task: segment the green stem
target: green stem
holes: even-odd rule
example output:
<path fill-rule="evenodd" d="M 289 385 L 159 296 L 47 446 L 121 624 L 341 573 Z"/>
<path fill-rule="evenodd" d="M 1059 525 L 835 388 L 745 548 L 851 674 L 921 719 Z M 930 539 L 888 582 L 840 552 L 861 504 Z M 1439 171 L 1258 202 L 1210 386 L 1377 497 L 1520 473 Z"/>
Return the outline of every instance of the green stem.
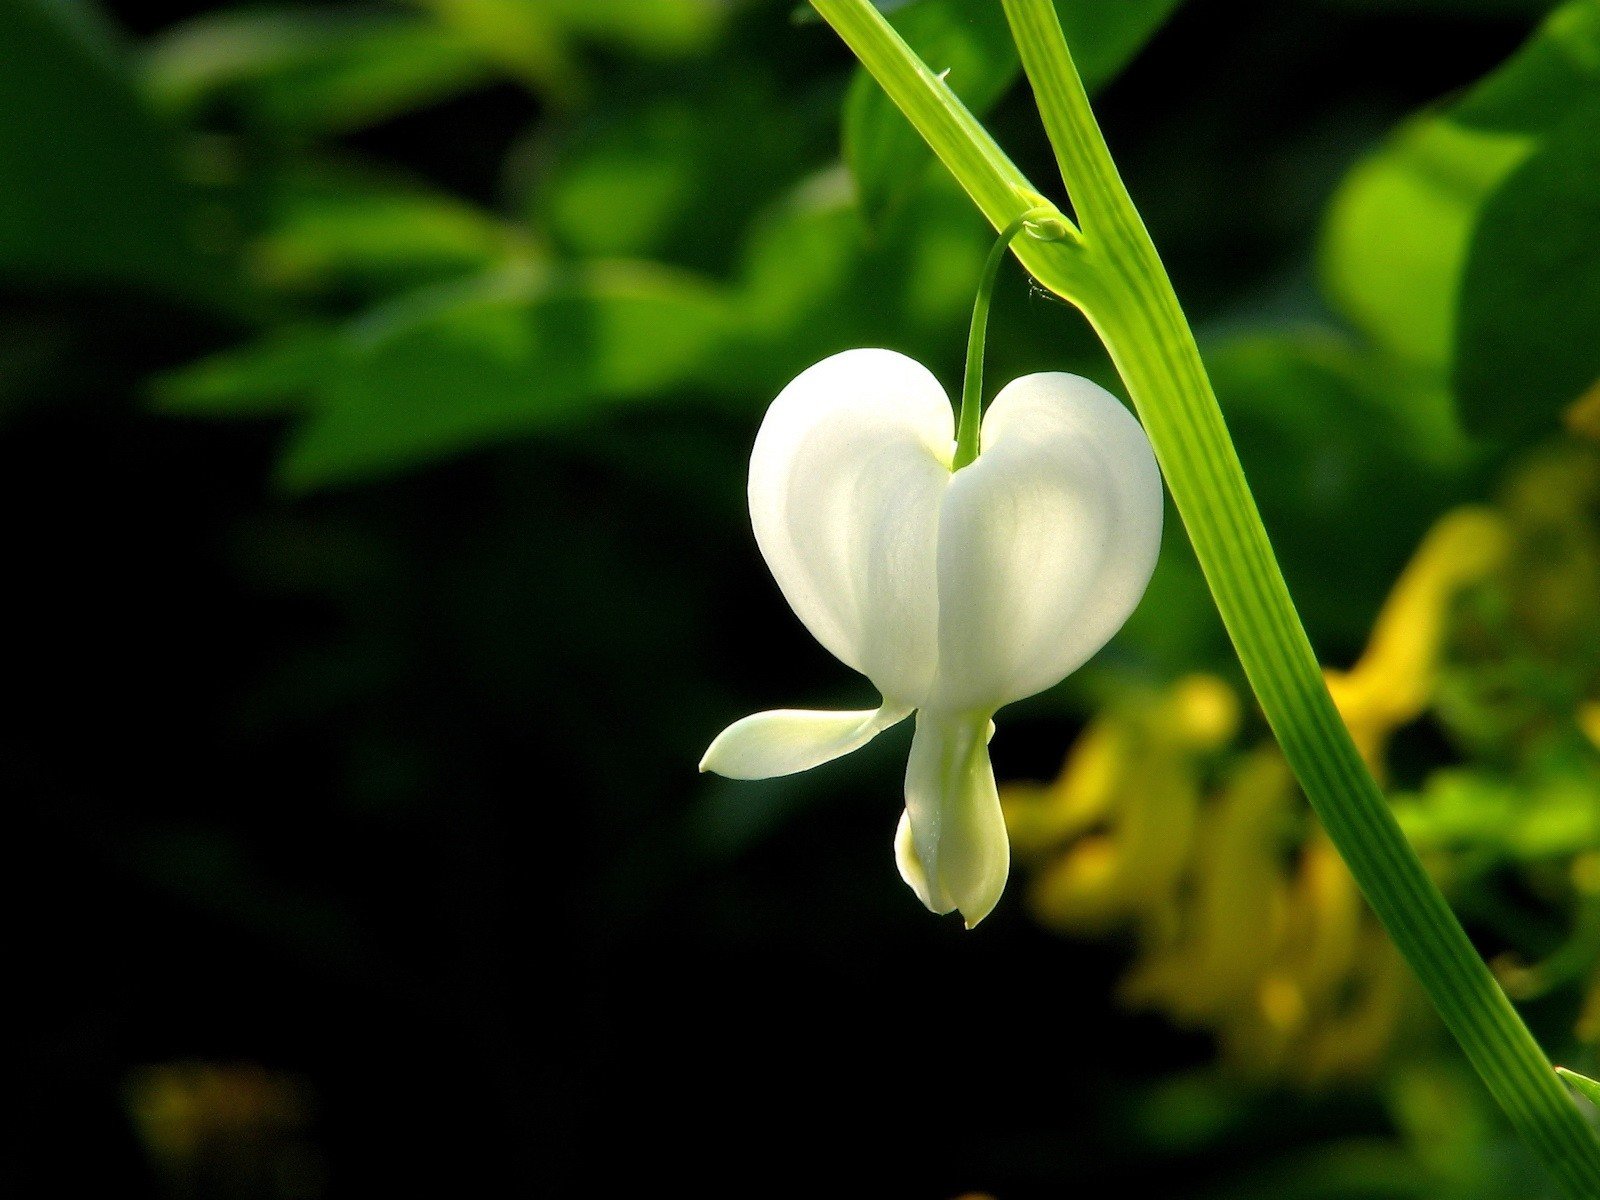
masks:
<path fill-rule="evenodd" d="M 886 91 L 996 230 L 1001 230 L 1025 211 L 1050 204 L 1027 180 L 944 82 L 919 59 L 872 5 L 859 0 L 810 0 L 880 84 L 892 77 L 897 85 Z M 1027 239 L 1014 246 L 1024 269 L 1055 292 L 1076 304 L 1079 284 L 1086 282 L 1081 240 L 1071 222 L 1051 206 L 1051 218 L 1059 224 L 1062 236 L 1054 240 Z"/>
<path fill-rule="evenodd" d="M 966 363 L 952 470 L 959 470 L 975 461 L 979 454 L 982 408 L 982 388 L 987 322 L 998 274 L 1013 240 L 1026 228 L 1039 240 L 1056 240 L 1065 235 L 1065 230 L 1056 231 L 1059 214 L 1053 208 L 1039 207 L 1028 210 L 1011 221 L 999 235 L 989 254 L 980 277 L 969 334 Z"/>
<path fill-rule="evenodd" d="M 1085 246 L 1101 286 L 1091 289 L 1084 311 L 1108 348 L 1144 423 L 1217 604 L 1258 700 L 1311 804 L 1367 898 L 1484 1081 L 1523 1137 L 1575 1197 L 1600 1197 L 1600 1141 L 1567 1095 L 1543 1053 L 1473 946 L 1403 833 L 1343 724 L 1281 574 L 1186 320 L 1151 239 L 1124 187 L 1090 107 L 1050 0 L 1003 0 L 1008 17 L 1084 232 Z"/>
<path fill-rule="evenodd" d="M 1110 156 L 1065 43 L 1051 0 L 1004 0 L 1004 6 L 1083 230 L 1061 254 L 1039 253 L 1025 240 L 1017 251 L 1036 280 L 1080 306 L 1105 343 L 1146 428 L 1215 599 L 1258 700 L 1313 808 L 1378 916 L 1513 1126 L 1573 1198 L 1600 1199 L 1600 1141 L 1570 1098 L 1410 846 L 1342 723 L 1279 569 L 1185 317 L 1153 245 Z M 1032 190 L 982 131 L 865 0 L 812 0 L 992 220 L 1002 207 L 1002 185 L 1015 197 Z M 1008 220 L 1024 205 L 1011 201 Z"/>

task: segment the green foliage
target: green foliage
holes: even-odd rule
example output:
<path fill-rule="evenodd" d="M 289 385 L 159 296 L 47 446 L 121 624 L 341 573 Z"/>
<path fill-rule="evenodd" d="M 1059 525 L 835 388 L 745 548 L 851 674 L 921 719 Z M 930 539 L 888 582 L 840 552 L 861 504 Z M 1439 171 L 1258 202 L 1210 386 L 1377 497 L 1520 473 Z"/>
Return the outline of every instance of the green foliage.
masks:
<path fill-rule="evenodd" d="M 1579 759 L 1513 776 L 1479 768 L 1441 771 L 1432 776 L 1422 794 L 1397 798 L 1397 812 L 1412 841 L 1427 851 L 1469 853 L 1474 870 L 1482 871 L 1495 862 L 1559 862 L 1600 849 L 1600 813 L 1594 802 L 1600 782 L 1592 762 Z"/>
<path fill-rule="evenodd" d="M 894 12 L 892 24 L 916 54 L 934 70 L 943 73 L 951 89 L 970 112 L 981 117 L 1012 87 L 1022 69 L 1000 5 L 975 5 L 962 0 L 923 0 Z M 876 227 L 893 220 L 920 179 L 931 156 L 924 142 L 865 70 L 857 71 L 846 100 L 842 137 L 845 156 L 858 183 L 863 217 Z M 1159 28 L 1182 0 L 1127 0 L 1115 4 L 1087 0 L 1058 0 L 1057 9 L 1090 92 L 1110 82 Z"/>
<path fill-rule="evenodd" d="M 653 257 L 693 267 L 726 269 L 737 258 L 739 229 L 805 173 L 808 150 L 819 160 L 834 156 L 831 119 L 786 96 L 767 65 L 756 60 L 732 70 L 674 80 L 673 86 L 620 89 L 605 103 L 551 129 L 519 157 L 519 168 L 531 178 L 521 208 L 535 228 L 548 231 L 560 251 L 583 256 Z M 766 113 L 758 136 L 749 123 L 752 112 Z"/>
<path fill-rule="evenodd" d="M 1468 248 L 1484 201 L 1527 152 L 1526 139 L 1463 128 L 1444 118 L 1424 117 L 1399 131 L 1378 154 L 1357 165 L 1343 182 L 1329 209 L 1321 249 L 1323 280 L 1330 298 L 1350 323 L 1402 363 L 1440 374 L 1448 369 L 1454 344 L 1456 298 Z"/>
<path fill-rule="evenodd" d="M 148 49 L 145 64 L 145 82 L 155 100 L 176 115 L 191 121 L 219 109 L 236 113 L 252 126 L 287 135 L 312 135 L 356 130 L 477 86 L 492 76 L 487 61 L 469 37 L 428 17 L 400 11 L 359 12 L 294 8 L 215 12 L 173 29 Z"/>
<path fill-rule="evenodd" d="M 602 40 L 648 56 L 671 58 L 704 50 L 722 30 L 733 7 L 724 0 L 613 0 L 603 5 L 587 0 L 429 0 L 443 9 L 480 8 L 502 10 L 520 10 L 538 15 L 538 19 L 570 38 Z"/>
<path fill-rule="evenodd" d="M 185 178 L 178 138 L 144 107 L 132 86 L 118 45 L 91 21 L 74 19 L 71 8 L 42 0 L 15 0 L 0 6 L 0 271 L 10 277 L 98 285 L 127 285 L 188 299 L 219 299 L 224 277 L 218 249 L 207 245 L 207 216 L 199 193 Z"/>
<path fill-rule="evenodd" d="M 1593 251 L 1596 204 L 1594 166 L 1600 134 L 1600 2 L 1575 0 L 1555 11 L 1521 50 L 1444 112 L 1424 114 L 1400 130 L 1379 153 L 1355 167 L 1335 197 L 1324 233 L 1320 263 L 1330 296 L 1348 320 L 1401 363 L 1436 374 L 1449 388 L 1463 427 L 1481 437 L 1528 439 L 1552 429 L 1556 416 L 1600 378 L 1600 353 L 1594 349 L 1600 302 Z"/>
<path fill-rule="evenodd" d="M 293 7 L 219 11 L 200 16 L 167 32 L 148 48 L 145 65 L 146 85 L 164 106 L 190 120 L 221 110 L 237 113 L 254 126 L 283 135 L 308 136 L 357 130 L 506 77 L 556 99 L 571 99 L 588 87 L 577 53 L 585 42 L 620 46 L 637 53 L 673 58 L 702 49 L 726 23 L 728 7 L 713 0 L 490 0 L 417 0 L 412 4 L 359 10 Z"/>
<path fill-rule="evenodd" d="M 346 482 L 443 456 L 497 434 L 548 430 L 581 421 L 599 407 L 684 386 L 704 373 L 727 327 L 726 298 L 694 280 L 656 268 L 617 264 L 577 271 L 520 269 L 404 297 L 371 313 L 349 331 L 326 375 L 318 380 L 313 417 L 291 443 L 281 468 L 284 481 L 297 489 Z"/>
<path fill-rule="evenodd" d="M 936 71 L 945 72 L 945 81 L 970 111 L 980 116 L 1011 87 L 1021 70 L 1005 19 L 997 4 L 976 6 L 943 0 L 923 0 L 894 14 L 893 25 L 915 52 Z M 926 145 L 868 73 L 858 68 L 845 102 L 842 137 L 844 152 L 859 189 L 863 217 L 878 225 L 895 218 L 908 195 L 915 189 L 931 157 Z"/>
<path fill-rule="evenodd" d="M 341 351 L 340 335 L 336 331 L 312 327 L 288 327 L 269 334 L 260 342 L 225 351 L 159 378 L 150 388 L 153 399 L 163 410 L 177 414 L 217 417 L 255 417 L 296 413 L 306 406 Z"/>
<path fill-rule="evenodd" d="M 329 161 L 296 163 L 262 180 L 258 199 L 260 233 L 251 248 L 250 264 L 261 285 L 293 295 L 344 295 L 358 298 L 379 298 L 415 287 L 491 269 L 509 261 L 529 261 L 543 256 L 526 229 L 443 193 L 382 172 Z"/>
<path fill-rule="evenodd" d="M 1573 110 L 1547 133 L 1536 152 L 1502 183 L 1483 207 L 1462 278 L 1455 342 L 1453 382 L 1464 422 L 1475 431 L 1503 437 L 1536 437 L 1555 426 L 1561 412 L 1600 383 L 1600 192 L 1600 100 Z"/>
<path fill-rule="evenodd" d="M 1474 86 L 1451 110 L 1452 119 L 1463 125 L 1506 132 L 1536 134 L 1564 121 L 1574 104 L 1582 105 L 1600 94 L 1600 5 L 1591 0 L 1575 0 L 1558 8 L 1505 64 Z"/>

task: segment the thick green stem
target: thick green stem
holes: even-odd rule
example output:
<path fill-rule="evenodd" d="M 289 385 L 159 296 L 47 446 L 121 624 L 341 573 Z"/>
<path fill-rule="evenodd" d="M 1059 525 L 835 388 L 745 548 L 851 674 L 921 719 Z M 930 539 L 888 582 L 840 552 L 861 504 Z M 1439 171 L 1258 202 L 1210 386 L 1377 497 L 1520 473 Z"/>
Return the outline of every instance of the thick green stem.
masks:
<path fill-rule="evenodd" d="M 1339 717 L 1279 569 L 1186 320 L 1153 245 L 1110 157 L 1064 40 L 1051 0 L 1002 0 L 1083 231 L 1061 254 L 1043 254 L 1020 242 L 1018 253 L 1040 283 L 1080 306 L 1103 339 L 1145 426 L 1210 587 L 1258 700 L 1310 802 L 1370 903 L 1468 1057 L 1521 1136 L 1574 1198 L 1600 1199 L 1600 1141 L 1572 1101 L 1411 848 Z M 813 0 L 993 221 L 1004 189 L 1017 196 L 1031 190 L 971 117 L 939 92 L 931 75 L 865 0 Z"/>
<path fill-rule="evenodd" d="M 1085 246 L 1097 284 L 1086 298 L 1084 311 L 1103 339 L 1143 420 L 1214 597 L 1258 700 L 1311 804 L 1377 914 L 1483 1079 L 1518 1130 L 1575 1197 L 1600 1197 L 1600 1144 L 1407 841 L 1342 722 L 1276 561 L 1193 338 L 1164 268 L 1109 154 L 1049 0 L 1003 0 L 1031 83 L 1084 231 Z"/>

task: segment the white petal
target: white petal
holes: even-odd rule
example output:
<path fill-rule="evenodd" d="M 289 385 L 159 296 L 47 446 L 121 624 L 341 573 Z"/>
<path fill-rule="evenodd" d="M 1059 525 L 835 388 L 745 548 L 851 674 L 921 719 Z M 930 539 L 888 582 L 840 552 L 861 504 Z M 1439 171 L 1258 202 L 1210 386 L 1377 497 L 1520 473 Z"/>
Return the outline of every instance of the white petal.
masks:
<path fill-rule="evenodd" d="M 876 734 L 908 716 L 910 709 L 884 707 L 875 710 L 834 712 L 797 710 L 775 710 L 754 714 L 736 722 L 718 734 L 700 762 L 700 769 L 736 779 L 762 779 L 797 773 L 849 753 L 870 741 Z"/>
<path fill-rule="evenodd" d="M 868 676 L 890 702 L 915 705 L 931 682 L 937 648 L 937 595 L 935 556 L 940 501 L 949 483 L 954 418 L 948 397 L 926 367 L 888 350 L 862 349 L 837 354 L 809 368 L 785 388 L 768 410 L 752 452 L 748 501 L 757 542 L 784 596 L 818 641 L 843 662 Z"/>
<path fill-rule="evenodd" d="M 990 726 L 987 714 L 948 714 L 919 710 L 906 778 L 906 811 L 896 838 L 896 859 L 903 877 L 926 906 L 938 914 L 959 909 L 969 929 L 991 912 L 1002 894 L 1009 870 L 1009 844 L 987 747 Z"/>
<path fill-rule="evenodd" d="M 935 914 L 943 915 L 954 910 L 955 906 L 941 891 L 935 895 L 927 873 L 917 853 L 911 826 L 909 810 L 903 810 L 896 829 L 894 848 L 897 867 L 902 878 L 924 905 Z"/>
<path fill-rule="evenodd" d="M 938 556 L 940 623 L 939 677 L 928 704 L 949 711 L 993 709 L 1051 687 L 1093 655 L 1128 618 L 1148 583 L 1159 548 L 1162 514 L 1161 478 L 1147 438 L 1134 417 L 1111 394 L 1087 380 L 1060 372 L 1025 376 L 1004 387 L 983 420 L 981 457 L 953 476 L 941 514 Z"/>

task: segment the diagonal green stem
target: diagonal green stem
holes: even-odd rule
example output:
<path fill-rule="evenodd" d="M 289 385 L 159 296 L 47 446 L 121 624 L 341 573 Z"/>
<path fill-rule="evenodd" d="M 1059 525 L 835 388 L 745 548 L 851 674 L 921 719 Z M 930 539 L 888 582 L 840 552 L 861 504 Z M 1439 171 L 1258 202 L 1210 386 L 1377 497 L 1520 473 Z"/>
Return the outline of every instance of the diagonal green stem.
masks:
<path fill-rule="evenodd" d="M 1105 343 L 1140 414 L 1218 606 L 1259 702 L 1308 798 L 1369 902 L 1511 1123 L 1573 1198 L 1600 1198 L 1600 1140 L 1579 1112 L 1414 853 L 1343 725 L 1281 575 L 1190 330 L 1157 252 L 1115 168 L 1067 48 L 1051 0 L 1002 0 L 1083 230 L 1070 255 L 1029 254 L 1023 262 L 1042 284 L 1080 306 Z M 994 145 L 974 120 L 943 109 L 930 74 L 865 0 L 812 0 L 991 219 L 995 219 L 996 180 L 985 172 L 1004 156 L 972 147 Z M 1014 194 L 1032 189 L 1008 176 Z"/>
<path fill-rule="evenodd" d="M 1082 246 L 1075 227 L 1037 192 L 940 77 L 924 65 L 874 7 L 859 0 L 812 0 L 813 5 L 881 84 L 892 76 L 898 86 L 885 89 L 995 229 L 1001 230 L 1029 209 L 1049 206 L 1063 233 L 1058 240 L 1025 239 L 1015 244 L 1016 255 L 1029 273 L 1074 304 L 1087 280 Z"/>

